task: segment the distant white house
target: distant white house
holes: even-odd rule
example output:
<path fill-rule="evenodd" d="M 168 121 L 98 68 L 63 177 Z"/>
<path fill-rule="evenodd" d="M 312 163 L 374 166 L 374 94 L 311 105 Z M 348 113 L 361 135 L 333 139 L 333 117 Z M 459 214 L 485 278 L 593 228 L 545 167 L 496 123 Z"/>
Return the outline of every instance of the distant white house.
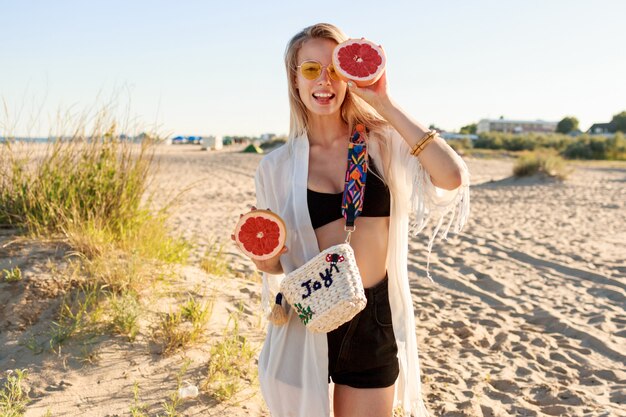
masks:
<path fill-rule="evenodd" d="M 222 136 L 216 136 L 210 135 L 212 136 L 203 136 L 202 138 L 201 145 L 201 149 L 204 150 L 218 150 L 223 148 L 223 141 Z"/>
<path fill-rule="evenodd" d="M 556 131 L 558 122 L 538 120 L 521 120 L 499 119 L 481 119 L 477 126 L 477 134 L 488 132 L 524 133 L 531 132 L 551 133 Z"/>

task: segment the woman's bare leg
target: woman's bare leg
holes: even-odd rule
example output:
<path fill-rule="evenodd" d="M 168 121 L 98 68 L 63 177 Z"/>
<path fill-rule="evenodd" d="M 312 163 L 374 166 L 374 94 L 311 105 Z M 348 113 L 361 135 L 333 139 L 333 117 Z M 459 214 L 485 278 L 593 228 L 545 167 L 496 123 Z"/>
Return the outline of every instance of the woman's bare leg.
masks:
<path fill-rule="evenodd" d="M 335 417 L 392 417 L 394 393 L 394 385 L 384 388 L 369 388 L 367 389 L 355 388 L 344 385 L 335 384 L 333 405 Z"/>

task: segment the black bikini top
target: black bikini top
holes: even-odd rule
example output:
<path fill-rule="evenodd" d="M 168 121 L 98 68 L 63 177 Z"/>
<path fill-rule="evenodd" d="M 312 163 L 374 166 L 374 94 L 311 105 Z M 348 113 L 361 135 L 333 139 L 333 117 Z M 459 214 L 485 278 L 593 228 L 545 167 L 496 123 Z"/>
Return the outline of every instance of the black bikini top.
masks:
<path fill-rule="evenodd" d="M 368 158 L 368 174 L 366 178 L 366 182 L 363 205 L 361 216 L 368 217 L 390 217 L 390 193 L 386 184 L 379 178 L 379 174 L 371 158 Z M 341 210 L 343 195 L 343 191 L 338 193 L 323 193 L 307 189 L 307 200 L 309 213 L 314 230 L 338 219 L 343 218 Z"/>

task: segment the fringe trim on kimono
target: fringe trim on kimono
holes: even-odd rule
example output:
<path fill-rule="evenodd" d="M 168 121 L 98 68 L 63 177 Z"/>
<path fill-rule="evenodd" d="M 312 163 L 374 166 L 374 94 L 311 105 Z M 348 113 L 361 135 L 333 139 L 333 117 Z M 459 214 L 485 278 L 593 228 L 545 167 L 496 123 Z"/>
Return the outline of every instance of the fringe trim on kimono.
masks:
<path fill-rule="evenodd" d="M 437 221 L 429 238 L 427 250 L 427 276 L 432 282 L 432 278 L 429 272 L 430 258 L 434 242 L 439 233 L 441 240 L 446 240 L 450 229 L 457 235 L 466 223 L 470 213 L 470 189 L 469 172 L 464 161 L 458 156 L 462 169 L 461 176 L 463 181 L 458 188 L 450 191 L 437 189 L 432 183 L 429 175 L 415 157 L 411 164 L 410 169 L 413 173 L 412 195 L 410 201 L 410 205 L 412 216 L 409 227 L 409 233 L 414 236 L 421 232 L 430 221 Z M 435 189 L 435 196 L 427 191 Z"/>

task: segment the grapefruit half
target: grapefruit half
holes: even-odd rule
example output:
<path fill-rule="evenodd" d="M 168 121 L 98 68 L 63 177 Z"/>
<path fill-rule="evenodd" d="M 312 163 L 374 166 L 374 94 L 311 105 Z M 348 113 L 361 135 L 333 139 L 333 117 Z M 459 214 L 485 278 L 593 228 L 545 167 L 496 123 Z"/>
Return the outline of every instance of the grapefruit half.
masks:
<path fill-rule="evenodd" d="M 276 214 L 268 210 L 263 210 L 257 209 L 243 215 L 236 226 L 234 233 L 235 241 L 244 254 L 252 259 L 259 260 L 266 260 L 275 257 L 282 249 L 286 240 L 286 228 L 283 220 Z"/>
<path fill-rule="evenodd" d="M 342 80 L 346 82 L 352 80 L 357 86 L 362 87 L 368 86 L 374 84 L 383 74 L 386 62 L 386 57 L 381 47 L 370 41 L 364 38 L 359 39 L 350 39 L 339 44 L 334 48 L 332 60 L 336 72 Z"/>

